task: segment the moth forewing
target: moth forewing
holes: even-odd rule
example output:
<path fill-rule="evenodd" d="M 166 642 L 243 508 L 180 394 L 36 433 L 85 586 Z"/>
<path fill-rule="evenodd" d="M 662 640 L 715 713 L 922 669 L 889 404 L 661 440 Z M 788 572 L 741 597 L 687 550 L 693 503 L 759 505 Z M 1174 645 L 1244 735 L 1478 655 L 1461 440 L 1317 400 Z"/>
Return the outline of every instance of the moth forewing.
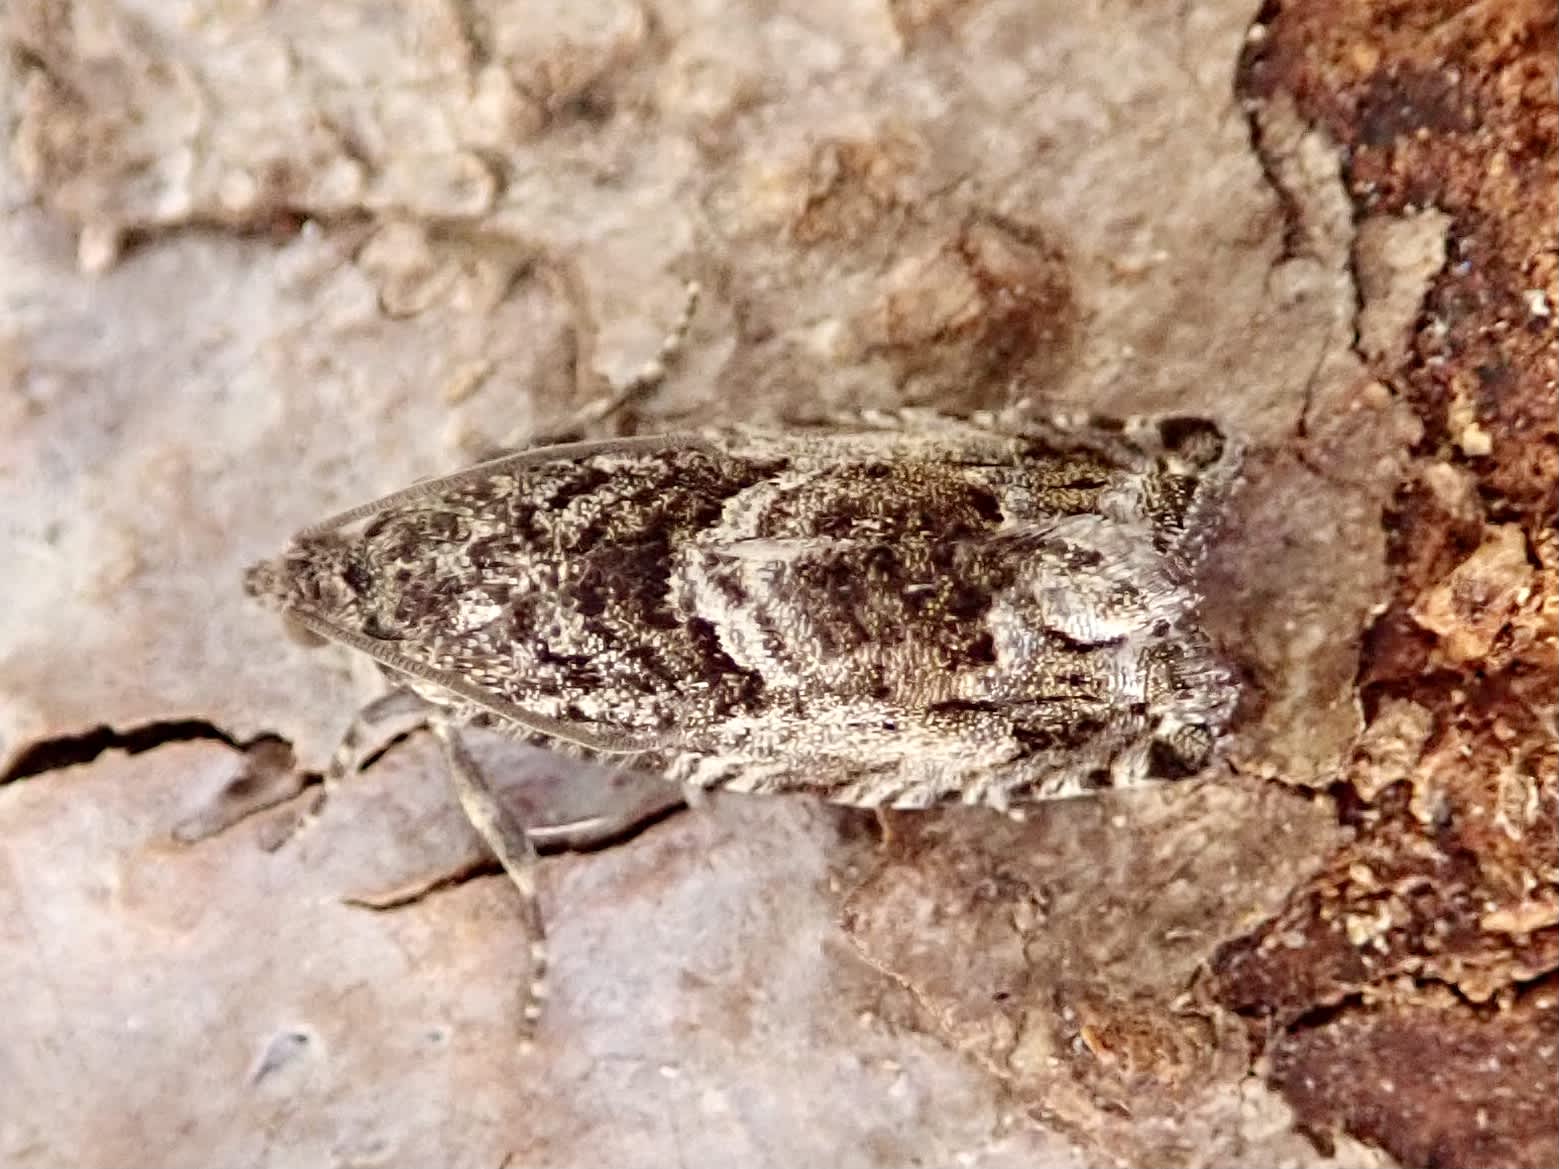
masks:
<path fill-rule="evenodd" d="M 672 446 L 685 446 L 699 442 L 696 436 L 655 435 L 584 441 L 544 445 L 494 457 L 446 475 L 425 479 L 366 503 L 328 517 L 299 531 L 294 537 L 295 541 L 337 530 L 402 506 L 433 498 L 463 484 L 475 482 L 499 474 L 516 472 L 539 464 L 588 456 L 652 452 Z"/>
<path fill-rule="evenodd" d="M 800 791 L 843 804 L 921 808 L 956 802 L 1006 810 L 1043 800 L 1196 775 L 1213 759 L 1234 711 L 1235 688 L 1200 624 L 1194 572 L 1238 463 L 1239 447 L 1212 422 L 1192 417 L 1085 422 L 1075 418 L 952 419 L 921 413 L 861 431 L 824 426 L 774 432 L 752 427 L 537 447 L 413 485 L 304 529 L 283 556 L 251 569 L 245 586 L 305 630 L 363 653 L 433 703 L 464 806 L 511 871 L 532 854 L 454 737 L 451 724 L 477 719 L 518 736 L 650 767 L 677 784 L 764 794 Z"/>
<path fill-rule="evenodd" d="M 532 713 L 512 703 L 501 700 L 461 676 L 432 668 L 398 653 L 354 630 L 342 628 L 310 614 L 290 610 L 285 612 L 285 621 L 301 626 L 321 641 L 339 644 L 364 653 L 397 677 L 405 680 L 432 702 L 437 703 L 439 693 L 458 699 L 491 716 L 499 726 L 509 726 L 529 736 L 569 743 L 603 755 L 621 755 L 643 753 L 665 745 L 647 741 L 630 741 L 624 736 L 597 734 L 582 727 Z"/>
<path fill-rule="evenodd" d="M 1010 430 L 918 413 L 902 429 L 766 431 L 757 428 L 561 444 L 508 455 L 398 491 L 304 529 L 288 554 L 251 576 L 251 587 L 319 635 L 364 652 L 420 689 L 517 731 L 607 754 L 676 750 L 756 763 L 789 754 L 829 768 L 854 765 L 833 740 L 808 747 L 808 729 L 867 692 L 893 696 L 891 718 L 906 752 L 955 713 L 994 715 L 1053 704 L 1111 742 L 1135 727 L 1202 725 L 1215 740 L 1226 722 L 1228 679 L 1209 658 L 1188 574 L 1238 454 L 1233 443 L 1205 419 L 1179 418 L 1100 424 L 1027 418 Z M 1028 767 L 1066 762 L 1056 735 L 1013 715 L 1008 749 Z M 1135 773 L 1126 761 L 1154 756 L 1120 741 L 1110 783 Z M 866 767 L 893 766 L 893 745 L 877 742 Z"/>

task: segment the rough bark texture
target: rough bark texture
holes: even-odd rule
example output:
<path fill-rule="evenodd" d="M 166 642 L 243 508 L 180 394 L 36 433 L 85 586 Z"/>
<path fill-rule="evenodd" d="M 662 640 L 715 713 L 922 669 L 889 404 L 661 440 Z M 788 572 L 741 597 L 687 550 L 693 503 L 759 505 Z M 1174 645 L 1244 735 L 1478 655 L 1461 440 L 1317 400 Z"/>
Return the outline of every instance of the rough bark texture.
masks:
<path fill-rule="evenodd" d="M 1418 264 L 1421 249 L 1391 224 L 1433 213 L 1444 227 L 1423 303 L 1407 307 L 1392 328 L 1362 313 L 1357 348 L 1388 393 L 1411 406 L 1423 429 L 1385 518 L 1392 580 L 1389 602 L 1368 628 L 1357 684 L 1368 723 L 1337 787 L 1339 817 L 1354 833 L 1265 925 L 1222 948 L 1214 963 L 1214 998 L 1244 1014 L 1269 1042 L 1271 1075 L 1309 1129 L 1353 1132 L 1412 1164 L 1553 1164 L 1558 1157 L 1559 989 L 1559 830 L 1555 756 L 1556 616 L 1556 250 L 1553 225 L 1559 212 L 1554 13 L 1550 4 L 1288 3 L 1272 7 L 1242 69 L 1242 89 L 1259 112 L 1284 104 L 1337 143 L 1358 234 L 1353 263 L 1364 298 Z"/>
<path fill-rule="evenodd" d="M 0 980 L 13 991 L 0 1031 L 0 1159 L 7 1163 L 825 1164 L 1551 1164 L 1559 1158 L 1555 699 L 1556 49 L 1552 4 L 1293 3 L 1108 6 L 1005 0 L 898 3 L 156 3 L 14 0 L 0 9 L 0 109 L 11 141 L 0 170 L 0 511 L 10 565 L 0 586 Z M 684 361 L 639 428 L 911 403 L 961 410 L 1025 396 L 1047 405 L 1210 412 L 1250 439 L 1251 463 L 1209 570 L 1207 622 L 1246 682 L 1230 768 L 1188 788 L 1055 805 L 1020 825 L 969 812 L 894 818 L 886 845 L 858 815 L 796 800 L 719 799 L 607 849 L 543 862 L 557 988 L 534 1051 L 513 1044 L 526 949 L 507 886 L 483 864 L 422 735 L 390 747 L 299 835 L 288 835 L 368 680 L 346 656 L 298 650 L 241 597 L 238 572 L 308 522 L 558 421 L 652 353 L 692 277 L 706 287 Z M 528 814 L 563 818 L 625 794 L 600 777 L 490 743 L 483 757 Z"/>

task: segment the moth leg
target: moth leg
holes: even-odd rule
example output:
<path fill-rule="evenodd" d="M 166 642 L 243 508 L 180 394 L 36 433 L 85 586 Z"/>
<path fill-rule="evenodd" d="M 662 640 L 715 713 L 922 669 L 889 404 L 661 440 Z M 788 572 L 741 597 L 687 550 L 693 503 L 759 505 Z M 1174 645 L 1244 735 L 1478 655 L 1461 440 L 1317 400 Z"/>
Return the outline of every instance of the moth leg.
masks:
<path fill-rule="evenodd" d="M 406 733 L 426 725 L 430 712 L 427 702 L 413 691 L 396 687 L 368 703 L 355 714 L 336 749 L 327 768 L 324 779 L 327 794 L 360 766 L 368 745 L 381 743 L 388 737 L 381 733 L 382 725 L 391 721 L 416 715 L 415 720 L 395 733 Z"/>
<path fill-rule="evenodd" d="M 429 725 L 442 745 L 451 780 L 465 814 L 519 892 L 529 943 L 530 983 L 522 1004 L 522 1040 L 529 1042 L 547 993 L 546 978 L 547 955 L 544 924 L 536 884 L 538 854 L 527 832 L 502 805 L 453 725 L 442 718 L 433 718 Z"/>
<path fill-rule="evenodd" d="M 316 824 L 339 786 L 359 769 L 365 756 L 397 734 L 407 733 L 427 725 L 429 710 L 428 703 L 410 690 L 395 688 L 371 701 L 355 714 L 342 736 L 321 778 L 321 788 L 309 807 L 284 836 L 283 842 L 304 833 Z M 412 720 L 391 734 L 383 733 L 384 724 L 407 718 Z"/>
<path fill-rule="evenodd" d="M 690 280 L 685 286 L 685 299 L 681 312 L 662 340 L 657 352 L 627 381 L 617 386 L 608 385 L 606 391 L 580 409 L 568 420 L 541 434 L 513 430 L 503 441 L 500 447 L 485 457 L 579 438 L 633 404 L 649 396 L 664 383 L 684 346 L 701 292 L 701 284 Z M 582 346 L 587 353 L 593 350 L 593 329 Z"/>
<path fill-rule="evenodd" d="M 645 825 L 686 802 L 679 790 L 660 781 L 634 784 L 632 773 L 624 772 L 613 776 L 613 790 L 607 797 L 601 810 L 574 819 L 531 824 L 526 833 L 538 849 L 579 851 L 597 848 L 628 837 Z"/>
<path fill-rule="evenodd" d="M 607 420 L 632 403 L 650 395 L 663 384 L 684 346 L 701 292 L 701 286 L 694 280 L 685 285 L 685 299 L 681 313 L 663 339 L 655 355 L 624 383 L 579 411 L 573 422 L 573 427 L 583 430 Z"/>

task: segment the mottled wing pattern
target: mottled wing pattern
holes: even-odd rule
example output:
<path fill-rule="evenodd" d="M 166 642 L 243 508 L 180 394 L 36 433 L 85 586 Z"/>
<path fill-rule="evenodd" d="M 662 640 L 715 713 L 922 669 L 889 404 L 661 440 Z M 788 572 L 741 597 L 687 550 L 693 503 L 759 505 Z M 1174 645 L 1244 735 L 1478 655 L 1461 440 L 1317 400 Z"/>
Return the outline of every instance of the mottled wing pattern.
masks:
<path fill-rule="evenodd" d="M 365 649 L 394 669 L 415 668 L 421 692 L 531 733 L 640 755 L 678 782 L 747 791 L 805 790 L 847 804 L 921 807 L 952 800 L 996 806 L 1193 773 L 1205 765 L 1232 712 L 1233 689 L 1197 624 L 1192 570 L 1237 456 L 1213 424 L 1187 417 L 1125 423 L 988 425 L 929 417 L 875 430 L 712 431 L 694 435 L 541 448 L 417 486 L 306 533 L 283 558 L 254 570 L 249 585 L 315 629 Z"/>

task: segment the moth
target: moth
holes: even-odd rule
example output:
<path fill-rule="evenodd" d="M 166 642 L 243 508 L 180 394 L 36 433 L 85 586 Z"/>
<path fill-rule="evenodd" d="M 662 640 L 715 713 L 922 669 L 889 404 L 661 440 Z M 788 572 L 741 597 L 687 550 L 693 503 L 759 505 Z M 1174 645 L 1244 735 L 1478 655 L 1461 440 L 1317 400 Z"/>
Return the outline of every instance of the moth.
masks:
<path fill-rule="evenodd" d="M 1110 420 L 1008 413 L 959 419 L 920 411 L 866 417 L 856 424 L 764 429 L 746 426 L 535 447 L 410 487 L 304 529 L 281 556 L 248 570 L 246 589 L 305 631 L 370 655 L 393 681 L 427 702 L 466 810 L 529 900 L 536 967 L 543 961 L 526 826 L 513 824 L 460 743 L 457 727 L 476 723 L 568 751 L 654 771 L 687 788 L 760 793 L 798 792 L 861 807 L 919 809 L 967 803 L 1008 811 L 1039 801 L 1194 776 L 1212 761 L 1235 707 L 1236 689 L 1199 623 L 1196 569 L 1239 461 L 1238 444 L 1210 420 L 1188 416 Z"/>

